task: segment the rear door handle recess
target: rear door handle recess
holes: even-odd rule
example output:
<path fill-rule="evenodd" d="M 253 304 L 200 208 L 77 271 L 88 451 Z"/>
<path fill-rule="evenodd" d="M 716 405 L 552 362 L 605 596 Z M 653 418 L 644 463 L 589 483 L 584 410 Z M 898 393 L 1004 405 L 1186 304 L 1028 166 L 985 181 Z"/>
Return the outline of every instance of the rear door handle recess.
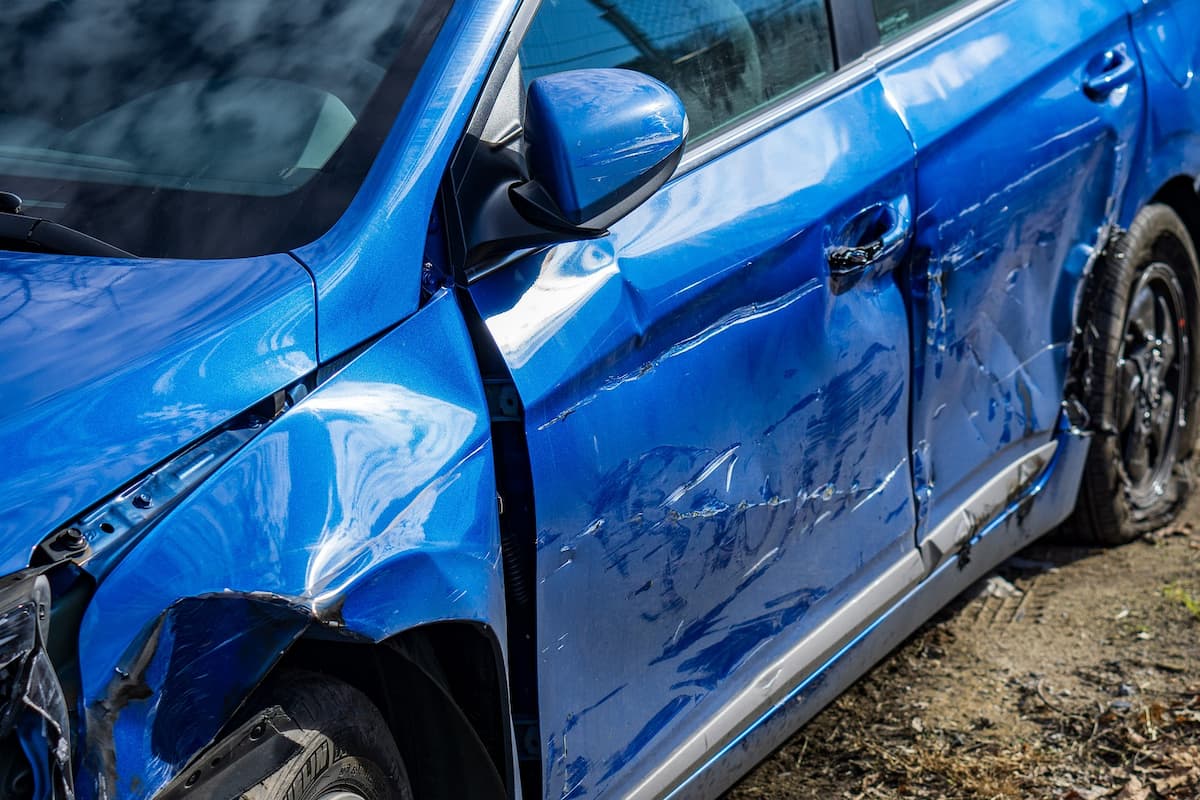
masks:
<path fill-rule="evenodd" d="M 1121 47 L 1106 52 L 1090 61 L 1086 71 L 1083 86 L 1086 96 L 1093 101 L 1104 101 L 1118 89 L 1128 85 L 1138 76 L 1138 66 L 1136 60 Z"/>
<path fill-rule="evenodd" d="M 906 195 L 887 203 L 880 203 L 863 210 L 853 217 L 826 251 L 831 277 L 831 288 L 835 294 L 843 293 L 854 285 L 871 266 L 884 264 L 906 244 L 912 231 L 912 203 Z"/>

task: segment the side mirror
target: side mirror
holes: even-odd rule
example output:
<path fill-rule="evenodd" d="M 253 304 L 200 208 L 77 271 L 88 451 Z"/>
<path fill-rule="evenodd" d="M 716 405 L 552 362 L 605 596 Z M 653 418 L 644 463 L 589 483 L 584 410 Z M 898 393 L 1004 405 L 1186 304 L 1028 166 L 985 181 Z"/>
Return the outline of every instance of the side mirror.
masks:
<path fill-rule="evenodd" d="M 535 80 L 523 93 L 518 72 L 510 72 L 497 94 L 491 116 L 467 136 L 452 162 L 446 211 L 460 234 L 448 237 L 452 258 L 464 265 L 469 279 L 487 260 L 525 248 L 604 236 L 607 228 L 642 204 L 669 180 L 681 161 L 689 125 L 682 102 L 665 84 L 640 73 L 618 69 L 591 69 L 556 73 Z"/>
<path fill-rule="evenodd" d="M 643 203 L 672 176 L 682 157 L 688 129 L 686 112 L 678 96 L 662 82 L 640 73 L 619 69 L 587 69 L 557 73 L 534 80 L 528 89 L 524 122 L 525 156 L 529 180 L 509 190 L 514 207 L 526 220 L 540 226 L 585 235 L 601 235 L 608 227 Z"/>

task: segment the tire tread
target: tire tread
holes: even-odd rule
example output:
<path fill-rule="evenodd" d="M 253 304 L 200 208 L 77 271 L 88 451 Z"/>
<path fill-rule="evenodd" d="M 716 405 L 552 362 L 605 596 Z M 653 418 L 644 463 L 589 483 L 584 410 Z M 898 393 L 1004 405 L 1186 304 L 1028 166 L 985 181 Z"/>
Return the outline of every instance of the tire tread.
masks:
<path fill-rule="evenodd" d="M 1197 314 L 1196 293 L 1198 270 L 1195 248 L 1185 225 L 1170 206 L 1154 204 L 1145 207 L 1126 232 L 1116 237 L 1099 260 L 1083 299 L 1088 316 L 1082 320 L 1084 345 L 1090 357 L 1079 380 L 1080 399 L 1094 421 L 1107 419 L 1115 384 L 1115 366 L 1120 357 L 1127 305 L 1140 272 L 1168 236 L 1182 245 L 1187 264 L 1172 264 L 1188 273 L 1179 276 L 1185 287 L 1193 342 L 1191 373 L 1193 384 L 1197 376 L 1195 339 Z M 1121 480 L 1114 467 L 1110 441 L 1112 431 L 1094 430 L 1095 438 L 1085 466 L 1075 511 L 1061 529 L 1067 538 L 1093 546 L 1114 546 L 1124 544 L 1172 520 L 1186 494 L 1185 490 L 1141 520 L 1133 520 Z M 1187 404 L 1187 417 L 1190 426 L 1196 411 L 1196 386 L 1190 386 L 1181 400 Z M 1182 432 L 1183 442 L 1179 462 L 1187 460 L 1195 432 L 1190 428 Z M 1187 467 L 1176 468 L 1176 481 L 1188 481 Z"/>

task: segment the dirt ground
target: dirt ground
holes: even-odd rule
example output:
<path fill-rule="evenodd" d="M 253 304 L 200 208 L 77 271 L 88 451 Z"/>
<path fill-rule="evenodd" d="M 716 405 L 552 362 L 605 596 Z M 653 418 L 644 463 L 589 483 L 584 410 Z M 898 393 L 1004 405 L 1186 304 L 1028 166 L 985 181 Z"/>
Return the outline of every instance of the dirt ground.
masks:
<path fill-rule="evenodd" d="M 1123 548 L 1103 551 L 1051 543 L 1037 544 L 1005 563 L 989 578 L 959 598 L 734 788 L 725 800 L 791 800 L 857 798 L 1052 798 L 1056 800 L 1200 799 L 1200 501 L 1177 524 Z"/>

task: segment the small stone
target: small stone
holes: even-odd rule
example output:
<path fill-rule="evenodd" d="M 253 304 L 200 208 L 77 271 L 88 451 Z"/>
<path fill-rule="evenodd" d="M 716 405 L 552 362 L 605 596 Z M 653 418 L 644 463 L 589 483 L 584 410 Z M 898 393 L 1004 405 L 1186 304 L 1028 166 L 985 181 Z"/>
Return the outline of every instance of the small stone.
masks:
<path fill-rule="evenodd" d="M 992 575 L 986 581 L 983 587 L 983 593 L 987 596 L 1004 599 L 1009 598 L 1021 597 L 1024 593 L 1010 582 L 999 575 Z"/>

